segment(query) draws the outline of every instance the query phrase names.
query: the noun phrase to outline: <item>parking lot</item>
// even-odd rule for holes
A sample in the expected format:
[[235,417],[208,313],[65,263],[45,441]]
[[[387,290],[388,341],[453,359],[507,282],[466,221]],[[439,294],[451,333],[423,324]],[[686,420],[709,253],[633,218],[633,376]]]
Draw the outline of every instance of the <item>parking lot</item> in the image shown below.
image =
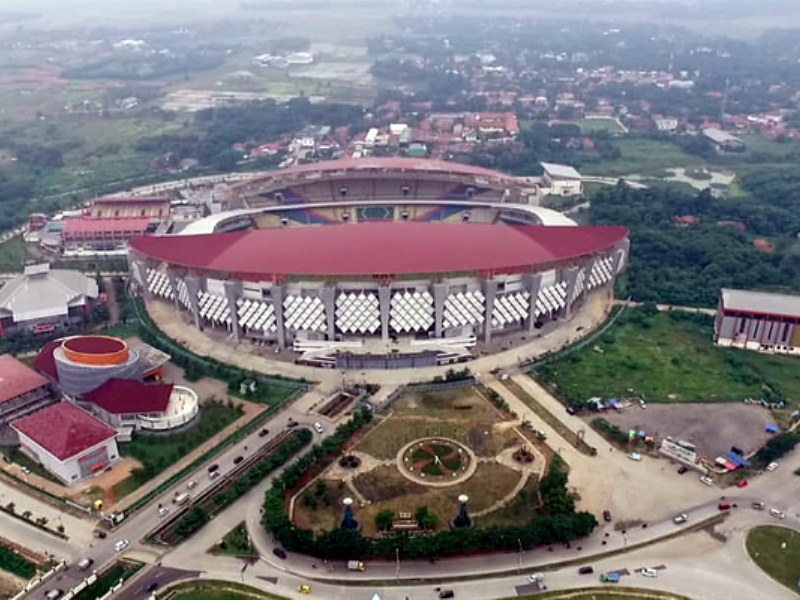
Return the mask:
[[622,411],[610,411],[601,416],[626,431],[630,429],[645,430],[647,435],[654,435],[658,441],[667,436],[693,443],[697,446],[699,454],[713,459],[720,455],[724,455],[732,446],[736,446],[749,453],[757,449],[771,437],[764,429],[765,424],[773,422],[771,414],[762,407],[752,405],[725,403],[727,404],[648,404],[646,410],[634,405]]

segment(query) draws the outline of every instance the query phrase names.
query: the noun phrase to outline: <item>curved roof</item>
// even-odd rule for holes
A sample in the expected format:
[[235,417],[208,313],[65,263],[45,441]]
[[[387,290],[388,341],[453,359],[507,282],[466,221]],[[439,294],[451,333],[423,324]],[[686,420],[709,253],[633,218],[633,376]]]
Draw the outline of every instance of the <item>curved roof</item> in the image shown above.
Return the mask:
[[514,272],[537,264],[568,260],[610,248],[627,236],[627,229],[620,226],[598,226],[544,227],[536,225],[516,226],[471,223],[423,222],[389,222],[330,225],[323,227],[278,228],[220,234],[137,238],[130,241],[131,248],[143,255],[173,264],[191,268],[260,276],[312,275],[323,276],[366,276],[484,271]]
[[437,160],[400,157],[376,158],[370,158],[333,160],[299,165],[275,171],[269,171],[258,177],[248,180],[243,183],[248,184],[265,179],[291,178],[301,174],[351,172],[400,171],[424,174],[441,174],[480,177],[484,177],[496,180],[516,183],[515,178],[490,169],[460,163]]
[[[233,210],[211,215],[190,223],[176,235],[193,235],[213,233],[221,226],[230,220],[245,216],[300,209],[315,209],[335,207],[343,204],[331,203],[310,203],[297,205],[289,204],[280,206]],[[489,208],[521,211],[529,214],[537,219],[541,225],[575,226],[575,222],[563,213],[550,209],[532,205],[498,202],[494,203],[474,201],[403,200],[402,205],[425,205],[464,206],[480,208]],[[363,204],[370,206],[393,206],[400,203],[396,200],[371,201]],[[348,204],[343,205],[354,206],[360,203],[354,203]]]

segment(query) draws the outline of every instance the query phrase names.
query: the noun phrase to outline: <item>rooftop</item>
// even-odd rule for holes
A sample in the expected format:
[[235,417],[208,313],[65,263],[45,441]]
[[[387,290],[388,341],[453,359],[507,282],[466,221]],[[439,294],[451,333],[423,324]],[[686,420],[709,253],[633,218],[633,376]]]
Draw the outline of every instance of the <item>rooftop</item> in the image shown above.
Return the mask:
[[47,380],[41,375],[28,367],[9,354],[0,355],[0,404],[4,403],[47,384]]
[[582,177],[578,171],[572,167],[573,166],[548,163],[541,162],[541,165],[546,173],[552,177],[562,179],[575,179],[580,180]]
[[115,430],[70,402],[62,401],[13,422],[11,427],[41,446],[58,459],[63,462],[103,442],[116,436]]
[[110,218],[72,218],[66,219],[63,234],[86,233],[119,232],[127,232],[144,233],[152,220],[148,217]]
[[109,196],[99,197],[92,200],[92,204],[123,204],[127,203],[136,204],[149,204],[170,203],[171,201],[169,197],[151,197],[139,196],[118,195],[114,196]]
[[627,229],[620,226],[516,226],[470,223],[424,222],[373,222],[279,229],[271,229],[204,235],[145,237],[132,240],[131,248],[142,255],[184,267],[263,276],[287,275],[360,276],[468,272],[482,271],[513,272],[535,265],[573,259],[612,247],[628,235]]
[[727,310],[742,311],[759,314],[800,318],[800,296],[759,291],[741,290],[723,288],[721,292],[723,308]]
[[173,388],[173,384],[146,384],[135,380],[117,379],[110,379],[98,388],[84,394],[84,398],[112,414],[134,414],[163,412],[167,409]]
[[97,298],[98,288],[96,281],[75,270],[35,270],[19,275],[8,281],[0,291],[0,310],[10,312],[15,322],[44,318],[67,314],[70,304],[81,301],[83,297]]

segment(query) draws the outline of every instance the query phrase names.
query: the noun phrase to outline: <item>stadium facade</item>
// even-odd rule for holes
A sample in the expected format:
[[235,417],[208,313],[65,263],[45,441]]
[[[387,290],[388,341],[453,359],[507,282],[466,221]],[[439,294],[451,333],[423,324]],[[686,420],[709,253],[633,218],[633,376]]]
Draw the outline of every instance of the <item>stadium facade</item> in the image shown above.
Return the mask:
[[[172,302],[196,327],[224,330],[236,341],[247,339],[318,356],[314,363],[340,367],[409,366],[442,362],[442,348],[470,347],[512,332],[538,332],[554,321],[567,320],[584,305],[587,295],[599,290],[611,298],[616,275],[625,267],[628,250],[628,230],[619,226],[582,227],[560,213],[528,204],[526,190],[514,178],[486,169],[436,161],[401,159],[366,159],[320,163],[266,173],[232,187],[228,204],[242,207],[196,221],[177,235],[140,238],[131,241],[131,267],[134,280],[145,294]],[[407,339],[407,356],[388,366],[384,358],[354,360],[350,355],[372,339],[390,344]]]

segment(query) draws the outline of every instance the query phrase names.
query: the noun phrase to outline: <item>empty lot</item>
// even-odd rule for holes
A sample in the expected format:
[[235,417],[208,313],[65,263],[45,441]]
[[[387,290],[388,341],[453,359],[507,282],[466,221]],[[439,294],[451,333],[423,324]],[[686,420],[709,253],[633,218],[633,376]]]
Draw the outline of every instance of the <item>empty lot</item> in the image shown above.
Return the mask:
[[757,449],[771,437],[764,430],[764,424],[774,422],[770,412],[760,406],[741,404],[650,404],[644,410],[634,405],[620,412],[612,411],[601,415],[624,430],[633,428],[645,430],[648,435],[655,435],[659,439],[669,436],[696,444],[699,453],[713,459],[729,451],[732,446],[736,446],[749,453]]

